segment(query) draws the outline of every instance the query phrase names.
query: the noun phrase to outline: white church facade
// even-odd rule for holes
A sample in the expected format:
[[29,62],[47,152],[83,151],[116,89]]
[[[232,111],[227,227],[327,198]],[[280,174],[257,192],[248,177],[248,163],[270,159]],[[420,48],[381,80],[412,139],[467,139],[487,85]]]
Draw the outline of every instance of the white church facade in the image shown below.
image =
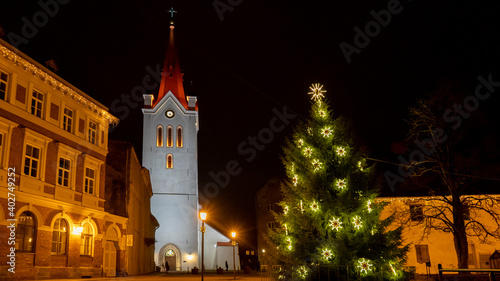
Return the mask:
[[[196,267],[201,269],[201,222],[199,218],[200,207],[198,199],[198,173],[197,136],[199,128],[199,121],[197,97],[193,96],[185,96],[184,92],[182,75],[174,42],[174,24],[171,20],[170,27],[169,43],[162,73],[162,77],[158,95],[144,95],[143,152],[142,165],[149,170],[153,192],[151,203],[151,211],[158,221],[160,226],[156,231],[155,256],[155,263],[164,270],[163,265],[168,264],[171,271],[188,271]],[[230,257],[224,247],[218,250],[218,245],[223,245],[231,240],[206,224],[205,239],[205,253],[204,258],[205,270],[213,269],[217,266],[223,267],[226,260],[232,269],[232,251]],[[239,256],[237,256],[235,268],[239,268]]]

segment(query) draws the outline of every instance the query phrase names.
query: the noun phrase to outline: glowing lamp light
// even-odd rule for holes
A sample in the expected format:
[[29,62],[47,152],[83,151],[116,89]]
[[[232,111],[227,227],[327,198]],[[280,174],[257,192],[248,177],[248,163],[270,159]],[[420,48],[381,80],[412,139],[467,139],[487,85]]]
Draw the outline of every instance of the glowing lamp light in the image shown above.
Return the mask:
[[74,227],[73,228],[73,234],[79,235],[80,234],[83,232],[83,226],[76,226]]
[[193,258],[193,256],[194,255],[191,254],[187,255],[187,259],[190,260],[194,259]]
[[207,213],[205,212],[200,212],[200,219],[203,221],[205,221],[207,217]]
[[236,236],[236,232],[231,232],[231,235],[234,239]]
[[262,253],[265,253],[265,249],[262,249]]

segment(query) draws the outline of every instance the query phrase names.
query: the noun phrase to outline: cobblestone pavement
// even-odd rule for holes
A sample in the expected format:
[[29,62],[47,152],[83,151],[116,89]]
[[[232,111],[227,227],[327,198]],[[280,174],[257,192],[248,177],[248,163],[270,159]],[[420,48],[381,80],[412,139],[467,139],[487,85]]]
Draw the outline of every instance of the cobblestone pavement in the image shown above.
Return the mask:
[[[194,281],[201,280],[201,274],[195,275],[183,273],[154,273],[156,274],[144,275],[140,276],[118,277],[112,277],[92,278],[84,279],[86,278],[70,279],[55,279],[43,280],[46,281],[65,281],[86,280],[90,281],[94,280],[97,281],[147,281],[151,280],[156,281],[163,281],[161,280],[170,281],[185,281]],[[229,273],[225,273],[221,275],[215,274],[204,274],[204,281],[225,281],[234,280],[234,275]],[[264,281],[271,280],[264,277],[261,279],[260,273],[254,273],[249,275],[239,274],[236,275],[236,280],[241,281]]]

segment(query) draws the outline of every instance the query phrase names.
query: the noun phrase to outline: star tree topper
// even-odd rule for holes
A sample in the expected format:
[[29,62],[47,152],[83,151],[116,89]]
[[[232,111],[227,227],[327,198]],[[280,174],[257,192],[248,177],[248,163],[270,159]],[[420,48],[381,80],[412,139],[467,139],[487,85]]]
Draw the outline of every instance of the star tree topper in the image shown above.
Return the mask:
[[312,95],[311,99],[315,101],[321,101],[322,98],[324,98],[323,92],[324,94],[326,91],[327,90],[322,90],[323,86],[322,84],[316,83],[317,84],[313,84],[310,87],[311,92],[307,93],[310,95]]

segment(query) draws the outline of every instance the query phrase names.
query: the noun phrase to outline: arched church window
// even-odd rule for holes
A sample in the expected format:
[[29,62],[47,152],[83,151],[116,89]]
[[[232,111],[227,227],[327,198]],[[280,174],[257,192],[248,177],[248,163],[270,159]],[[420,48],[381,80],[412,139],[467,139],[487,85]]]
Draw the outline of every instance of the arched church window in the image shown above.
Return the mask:
[[163,145],[163,127],[160,125],[158,125],[157,128],[157,133],[156,131],[157,135],[156,137],[157,143],[157,147],[162,147]]
[[85,223],[83,227],[83,230],[81,234],[80,253],[80,255],[83,255],[92,256],[93,240],[93,231],[92,227],[89,223]]
[[172,169],[173,167],[173,158],[172,154],[168,154],[167,156],[166,163],[166,168],[168,169]]
[[177,134],[176,138],[177,144],[176,142],[177,147],[183,147],[183,131],[181,126],[178,126],[177,129]]
[[20,214],[18,221],[16,230],[15,243],[15,247],[16,251],[22,251],[33,252],[35,251],[36,225],[34,214],[28,211],[25,211]]
[[166,146],[168,147],[172,147],[173,145],[173,130],[172,126],[168,126],[167,129],[167,136],[166,143],[167,141]]

